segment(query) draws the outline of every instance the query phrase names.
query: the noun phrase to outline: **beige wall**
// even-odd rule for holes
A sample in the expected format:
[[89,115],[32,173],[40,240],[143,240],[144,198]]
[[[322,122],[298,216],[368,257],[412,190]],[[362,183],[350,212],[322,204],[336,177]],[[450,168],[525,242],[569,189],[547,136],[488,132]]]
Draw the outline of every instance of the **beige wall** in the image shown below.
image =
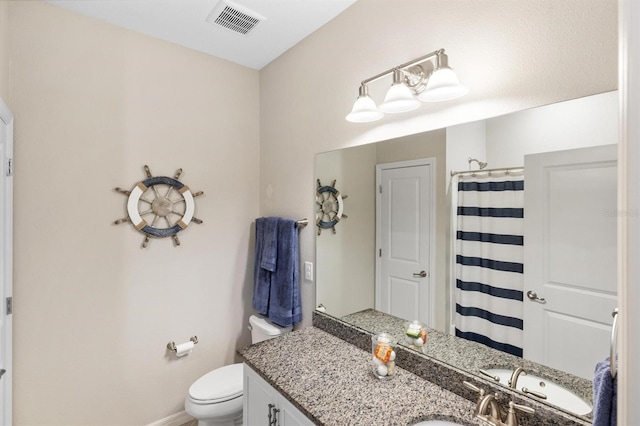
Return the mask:
[[9,21],[9,2],[5,1],[0,1],[0,96],[6,104],[9,93],[9,42],[10,38]]
[[486,120],[486,159],[489,163],[489,167],[507,167],[524,165],[525,155],[618,143],[618,90],[596,95],[519,112],[505,116]]
[[[252,286],[251,223],[258,213],[259,137],[258,72],[177,46],[111,26],[38,1],[17,1],[9,4],[12,64],[10,105],[15,118],[14,425],[143,425],[183,410],[183,400],[192,381],[211,369],[234,361],[235,349],[250,343],[246,326]],[[147,249],[140,248],[143,237],[128,224],[115,226],[112,221],[125,216],[125,197],[112,189],[117,186],[129,188],[144,177],[144,165],[148,163],[154,175],[172,176],[179,167],[185,169],[181,179],[195,191],[206,191],[196,202],[196,216],[205,221],[202,225],[193,224],[179,235],[182,245],[175,249],[170,239],[153,240]],[[166,351],[168,341],[185,342],[194,334],[201,340],[192,354],[178,360]]]
[[[377,141],[490,117],[530,107],[617,89],[617,8],[615,0],[541,0],[522,2],[506,0],[404,0],[400,2],[385,0],[360,0],[335,19],[260,71],[261,110],[260,211],[263,215],[279,214],[294,217],[313,217],[314,176],[313,169],[314,155],[319,152]],[[466,97],[445,103],[424,104],[419,110],[368,124],[352,124],[344,119],[357,95],[359,81],[438,48],[446,48],[451,65],[471,91]],[[302,290],[304,324],[310,324],[314,300],[314,284],[305,283]],[[301,233],[301,260],[315,260],[314,232]],[[380,103],[391,80],[382,80],[370,86],[370,94]]]

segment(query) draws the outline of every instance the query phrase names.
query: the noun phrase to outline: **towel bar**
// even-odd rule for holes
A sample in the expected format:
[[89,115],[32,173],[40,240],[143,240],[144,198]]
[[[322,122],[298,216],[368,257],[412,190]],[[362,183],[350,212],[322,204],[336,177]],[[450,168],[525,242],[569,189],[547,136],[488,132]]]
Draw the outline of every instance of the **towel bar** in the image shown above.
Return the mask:
[[617,362],[616,358],[617,340],[617,322],[618,308],[615,308],[612,313],[613,320],[611,336],[610,349],[610,370],[612,379],[615,379],[617,374]]

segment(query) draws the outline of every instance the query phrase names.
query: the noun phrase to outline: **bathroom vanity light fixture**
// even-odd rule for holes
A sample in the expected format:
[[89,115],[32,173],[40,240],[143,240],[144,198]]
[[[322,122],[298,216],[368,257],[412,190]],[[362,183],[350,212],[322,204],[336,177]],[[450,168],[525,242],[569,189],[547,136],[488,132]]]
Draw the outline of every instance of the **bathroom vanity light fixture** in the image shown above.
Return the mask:
[[[469,90],[460,83],[454,72],[448,65],[448,58],[443,48],[392,68],[362,81],[359,90],[359,95],[353,106],[352,110],[346,117],[347,121],[358,123],[370,122],[382,118],[385,113],[397,113],[406,112],[416,109],[421,105],[420,101],[427,102],[444,101],[457,98],[466,94]],[[387,92],[383,103],[378,108],[368,93],[368,84],[389,75],[393,76],[392,84]],[[427,76],[421,64],[431,59],[435,59],[434,71]]]

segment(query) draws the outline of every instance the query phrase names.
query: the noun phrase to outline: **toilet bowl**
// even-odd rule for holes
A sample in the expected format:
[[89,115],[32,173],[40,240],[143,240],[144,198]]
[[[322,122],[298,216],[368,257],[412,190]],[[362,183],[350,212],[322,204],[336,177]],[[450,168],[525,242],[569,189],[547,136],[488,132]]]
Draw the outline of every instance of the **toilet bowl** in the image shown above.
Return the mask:
[[230,426],[242,424],[243,384],[243,363],[237,363],[218,368],[202,376],[191,385],[185,403],[185,411],[197,420],[199,426]]
[[[243,363],[237,363],[218,368],[202,376],[192,384],[185,400],[185,411],[191,416],[198,420],[198,426],[229,426],[242,425],[243,415]],[[291,331],[292,327],[284,328],[273,324],[261,317],[252,314],[250,318],[250,326],[252,337],[252,343],[256,343],[282,335]]]

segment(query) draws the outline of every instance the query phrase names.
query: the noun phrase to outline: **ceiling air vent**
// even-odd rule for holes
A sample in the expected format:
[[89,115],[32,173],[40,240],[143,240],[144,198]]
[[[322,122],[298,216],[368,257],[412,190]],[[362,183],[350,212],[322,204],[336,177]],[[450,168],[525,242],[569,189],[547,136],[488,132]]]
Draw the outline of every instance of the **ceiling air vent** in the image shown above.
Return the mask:
[[258,25],[262,21],[266,20],[266,18],[255,12],[247,8],[227,0],[221,0],[216,6],[205,20],[212,24],[240,34],[246,35]]

